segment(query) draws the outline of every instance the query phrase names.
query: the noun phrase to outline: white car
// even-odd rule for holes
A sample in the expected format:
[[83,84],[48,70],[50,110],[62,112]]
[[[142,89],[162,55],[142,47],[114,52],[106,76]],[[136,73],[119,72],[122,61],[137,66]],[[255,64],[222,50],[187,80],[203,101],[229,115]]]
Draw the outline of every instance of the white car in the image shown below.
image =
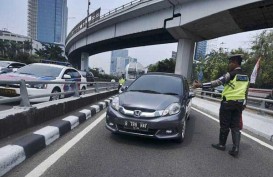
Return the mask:
[[[9,73],[0,75],[0,80],[9,80],[13,81],[22,79],[26,81],[71,81],[86,82],[86,78],[83,77],[75,68],[71,67],[64,66],[52,64],[34,63],[23,67],[19,69],[14,73]],[[72,91],[76,88],[74,84],[27,84],[28,95],[31,96],[46,94],[62,92]],[[0,86],[0,96],[15,96],[20,95],[20,89],[18,84],[9,84],[7,87],[6,83],[4,88],[0,81],[1,88]],[[58,95],[54,96],[46,97],[32,99],[29,101],[34,102],[40,102],[53,100],[57,100],[63,98],[68,95]],[[79,84],[80,90],[87,90],[87,84]]]

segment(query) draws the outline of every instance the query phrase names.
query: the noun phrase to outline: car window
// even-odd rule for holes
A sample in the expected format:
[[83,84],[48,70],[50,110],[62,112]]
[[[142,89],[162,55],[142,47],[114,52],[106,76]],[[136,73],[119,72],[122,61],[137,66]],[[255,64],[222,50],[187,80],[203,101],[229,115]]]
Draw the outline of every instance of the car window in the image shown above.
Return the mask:
[[81,78],[81,76],[78,71],[77,71],[73,69],[67,69],[64,74],[67,74],[71,76],[71,78]]
[[25,66],[25,65],[17,63],[13,63],[9,65],[9,68],[20,68],[24,66]]
[[167,93],[181,95],[182,93],[182,79],[178,77],[165,75],[144,75],[140,77],[134,82],[132,84],[129,88],[128,91],[152,91],[155,93],[160,93],[162,94]]
[[24,74],[32,75],[40,77],[46,76],[49,77],[57,77],[59,76],[61,71],[62,71],[62,68],[51,66],[46,65],[42,65],[30,64],[32,65],[27,65],[18,69],[15,73]]
[[0,67],[8,67],[10,63],[8,62],[6,62],[0,61]]
[[124,86],[128,86],[135,80],[126,80],[124,84]]

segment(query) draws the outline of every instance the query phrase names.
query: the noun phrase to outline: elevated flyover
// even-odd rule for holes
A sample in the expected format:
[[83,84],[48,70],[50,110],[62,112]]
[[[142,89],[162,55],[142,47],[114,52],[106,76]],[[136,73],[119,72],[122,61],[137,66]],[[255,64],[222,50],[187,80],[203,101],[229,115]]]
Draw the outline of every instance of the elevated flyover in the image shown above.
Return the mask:
[[178,42],[177,59],[175,73],[181,74],[190,77],[195,42],[247,31],[269,28],[273,26],[273,0],[231,0],[227,1],[221,0],[135,0],[101,16],[98,21],[91,21],[90,16],[84,19],[77,25],[73,29],[67,37],[65,51],[70,61],[74,65],[79,68],[83,68],[87,67],[88,56],[108,51],[125,48],[174,42]]

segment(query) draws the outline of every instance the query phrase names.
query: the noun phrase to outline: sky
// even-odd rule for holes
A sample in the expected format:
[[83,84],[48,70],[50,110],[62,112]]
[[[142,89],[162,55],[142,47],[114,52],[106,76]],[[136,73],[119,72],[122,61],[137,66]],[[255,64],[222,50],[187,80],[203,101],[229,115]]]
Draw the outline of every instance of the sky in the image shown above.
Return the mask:
[[[0,0],[0,30],[4,29],[4,28],[14,33],[23,35],[27,35],[27,0]],[[171,57],[172,51],[177,51],[177,43],[169,43],[171,44],[166,44],[149,46],[132,48],[129,48],[129,56],[135,58],[144,66],[148,66],[149,64],[153,64],[160,60]],[[232,35],[219,38],[208,42],[208,48],[217,48],[222,47],[229,51],[240,47],[247,50],[250,46],[250,42],[254,39],[252,38],[260,32],[258,30],[253,32],[249,32]],[[71,29],[87,15],[87,8],[88,0],[67,0],[68,12],[68,34]],[[101,8],[101,14],[107,13],[108,11],[123,5],[132,1],[130,0],[91,0],[90,13],[96,9]],[[108,74],[110,70],[110,60],[111,52],[105,52],[100,54],[94,55],[89,58],[89,66],[93,68],[94,67],[100,67],[104,69]]]

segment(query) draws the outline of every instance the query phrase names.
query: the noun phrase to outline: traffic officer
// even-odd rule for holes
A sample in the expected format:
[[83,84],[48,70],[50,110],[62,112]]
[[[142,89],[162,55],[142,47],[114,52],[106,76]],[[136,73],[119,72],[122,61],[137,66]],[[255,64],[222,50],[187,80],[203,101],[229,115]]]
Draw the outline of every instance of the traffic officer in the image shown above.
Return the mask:
[[123,73],[122,76],[119,80],[119,84],[118,89],[119,90],[124,83],[125,81],[125,77]]
[[229,57],[228,72],[224,75],[216,80],[206,83],[201,83],[198,81],[193,82],[193,88],[197,88],[199,87],[206,88],[215,87],[220,85],[224,85],[224,89],[222,93],[222,98],[219,117],[220,121],[220,125],[219,144],[212,144],[212,147],[224,151],[226,148],[226,142],[230,129],[232,134],[233,147],[229,152],[230,155],[237,157],[239,152],[240,136],[241,138],[240,127],[240,120],[243,109],[245,108],[248,91],[249,84],[249,80],[248,76],[243,73],[241,66],[242,59],[241,55],[233,55]]

